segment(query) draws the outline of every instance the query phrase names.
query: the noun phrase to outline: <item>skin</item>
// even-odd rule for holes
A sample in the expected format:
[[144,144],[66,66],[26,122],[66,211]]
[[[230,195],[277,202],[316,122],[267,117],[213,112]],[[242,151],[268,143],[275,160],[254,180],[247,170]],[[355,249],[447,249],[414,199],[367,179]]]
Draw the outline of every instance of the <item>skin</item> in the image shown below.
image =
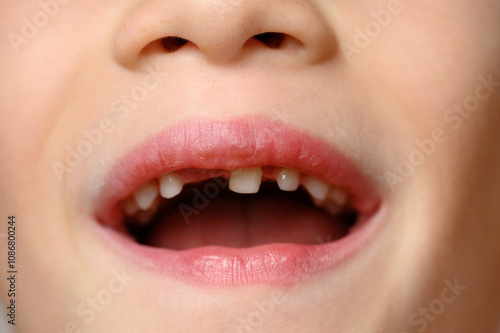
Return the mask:
[[[499,194],[500,136],[500,2],[494,0],[462,1],[402,0],[382,29],[372,31],[366,46],[356,34],[374,20],[369,11],[389,10],[388,1],[281,0],[271,4],[264,0],[228,1],[93,0],[63,4],[47,24],[20,44],[12,43],[12,32],[22,38],[23,17],[30,19],[41,10],[37,1],[0,2],[0,60],[2,64],[0,87],[0,209],[4,227],[7,215],[15,214],[18,228],[18,332],[236,332],[261,302],[277,299],[275,308],[254,328],[254,332],[494,332],[500,325],[500,251]],[[155,132],[194,117],[227,119],[260,114],[321,137],[347,155],[366,173],[382,197],[386,213],[380,230],[364,250],[341,267],[289,288],[263,286],[229,289],[201,289],[146,271],[94,240],[88,228],[93,176],[108,173],[113,161]],[[56,177],[53,161],[65,162],[66,146],[75,147],[83,139],[82,131],[98,128],[102,118],[111,117],[113,129],[72,172]],[[88,324],[75,308],[93,298],[113,280],[112,269],[134,277]],[[113,102],[143,82],[151,67],[160,69],[162,81],[122,120],[110,109]],[[472,113],[448,114],[448,110],[476,93],[480,77],[498,82],[486,96]],[[434,139],[435,150],[424,157],[425,161],[403,177],[397,170],[418,148],[415,142]],[[278,30],[296,38],[280,50],[272,50],[250,38],[258,33]],[[424,308],[438,304],[448,283],[456,281],[465,288],[436,315]],[[191,43],[172,53],[165,53],[153,40],[172,35],[186,38]],[[1,298],[7,303],[7,280],[1,278]],[[268,20],[256,20],[259,10],[264,10]],[[5,260],[1,259],[1,272],[7,271]]]

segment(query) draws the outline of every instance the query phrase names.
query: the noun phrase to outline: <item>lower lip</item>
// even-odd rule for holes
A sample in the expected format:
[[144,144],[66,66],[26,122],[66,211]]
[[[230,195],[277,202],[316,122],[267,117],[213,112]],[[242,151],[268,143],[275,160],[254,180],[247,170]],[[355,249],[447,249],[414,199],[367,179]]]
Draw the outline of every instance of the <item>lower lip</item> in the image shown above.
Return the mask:
[[236,287],[258,285],[287,286],[293,286],[312,276],[333,270],[358,253],[365,247],[376,231],[382,218],[382,209],[378,209],[372,217],[361,217],[349,234],[342,238],[333,242],[314,245],[288,244],[272,244],[242,249],[215,246],[203,247],[180,251],[158,248],[142,245],[112,229],[98,225],[97,232],[106,244],[109,244],[118,256],[128,258],[141,267],[154,272],[159,275],[167,276],[200,287]]

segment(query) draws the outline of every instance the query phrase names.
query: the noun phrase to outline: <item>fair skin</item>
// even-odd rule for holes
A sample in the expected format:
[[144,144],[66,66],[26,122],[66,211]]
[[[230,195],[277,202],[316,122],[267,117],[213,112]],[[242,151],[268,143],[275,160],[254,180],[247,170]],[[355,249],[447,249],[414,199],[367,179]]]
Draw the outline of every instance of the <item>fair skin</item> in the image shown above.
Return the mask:
[[[0,208],[2,220],[16,214],[18,270],[17,332],[243,332],[242,323],[276,292],[281,296],[270,314],[251,328],[255,332],[494,332],[500,325],[500,247],[499,236],[500,151],[496,145],[500,137],[500,2],[494,0],[462,1],[401,0],[396,7],[392,1],[278,0],[223,1],[93,0],[60,4],[58,12],[28,38],[22,34],[23,16],[30,20],[41,8],[37,1],[1,2],[0,36],[14,32],[23,39],[1,38],[0,59],[2,63],[0,133]],[[177,125],[198,121],[240,121],[262,126],[256,119],[286,124],[334,147],[355,164],[376,192],[385,213],[378,229],[357,253],[341,264],[288,285],[261,283],[245,286],[201,286],[141,265],[94,234],[94,207],[96,182],[107,177],[121,158],[153,135]],[[71,172],[54,169],[54,160],[64,164],[68,146],[74,150],[85,137],[81,132],[98,128],[105,117],[111,120],[112,129]],[[108,287],[114,271],[133,277],[89,322],[76,312],[79,305]],[[110,108],[116,100],[144,84],[145,77],[153,88],[121,118]],[[251,37],[261,33],[278,31],[288,36],[279,48],[271,48]],[[155,39],[177,35],[190,42],[173,52],[166,52]],[[423,155],[426,160],[402,176],[398,171],[402,162]],[[445,294],[446,302],[435,302],[456,279],[462,290]],[[435,142],[429,154],[414,153],[424,140]],[[2,301],[7,302],[8,281],[1,279]],[[371,13],[383,11],[391,14],[378,23]],[[464,104],[461,112],[448,113],[454,104]],[[158,69],[157,83],[150,75],[150,68]],[[435,311],[413,315],[433,305]],[[7,271],[6,261],[2,259],[2,272]],[[373,30],[364,31],[369,21]]]

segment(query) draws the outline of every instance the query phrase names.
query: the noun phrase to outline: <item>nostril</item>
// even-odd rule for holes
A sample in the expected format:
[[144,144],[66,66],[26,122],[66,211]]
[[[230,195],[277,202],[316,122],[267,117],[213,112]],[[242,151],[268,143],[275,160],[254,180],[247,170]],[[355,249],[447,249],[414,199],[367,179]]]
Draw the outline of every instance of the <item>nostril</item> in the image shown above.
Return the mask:
[[171,37],[165,37],[160,39],[162,45],[165,50],[166,51],[170,53],[176,51],[189,42],[188,41],[188,40],[179,37],[175,37],[169,36]]
[[285,39],[286,35],[283,33],[270,32],[266,32],[266,33],[259,34],[252,37],[258,40],[268,47],[272,49],[277,49],[281,47]]

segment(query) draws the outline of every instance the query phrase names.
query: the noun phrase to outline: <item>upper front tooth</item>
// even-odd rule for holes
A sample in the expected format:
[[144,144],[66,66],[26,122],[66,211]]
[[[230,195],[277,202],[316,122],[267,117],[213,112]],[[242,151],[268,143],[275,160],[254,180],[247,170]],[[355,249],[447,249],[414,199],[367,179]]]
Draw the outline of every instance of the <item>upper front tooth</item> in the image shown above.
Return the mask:
[[234,192],[238,193],[247,194],[257,193],[259,190],[261,184],[263,171],[261,167],[254,167],[256,168],[243,169],[231,171],[229,182],[229,189]]
[[314,177],[307,177],[304,181],[304,186],[313,198],[320,202],[323,202],[326,198],[328,193],[329,187],[326,183]]
[[295,191],[298,189],[300,181],[300,173],[297,171],[291,169],[285,168],[278,174],[277,178],[277,182],[280,189],[284,191]]
[[155,183],[150,182],[138,190],[134,195],[135,201],[136,199],[137,204],[142,210],[146,210],[150,208],[154,202],[157,197],[159,192],[158,187]]
[[347,193],[343,190],[337,187],[333,187],[330,191],[327,197],[337,205],[342,206],[346,205],[347,201],[348,201],[348,197]]
[[172,172],[160,177],[160,188],[161,196],[167,199],[170,199],[176,196],[181,192],[183,188],[183,184],[181,179],[176,173]]

